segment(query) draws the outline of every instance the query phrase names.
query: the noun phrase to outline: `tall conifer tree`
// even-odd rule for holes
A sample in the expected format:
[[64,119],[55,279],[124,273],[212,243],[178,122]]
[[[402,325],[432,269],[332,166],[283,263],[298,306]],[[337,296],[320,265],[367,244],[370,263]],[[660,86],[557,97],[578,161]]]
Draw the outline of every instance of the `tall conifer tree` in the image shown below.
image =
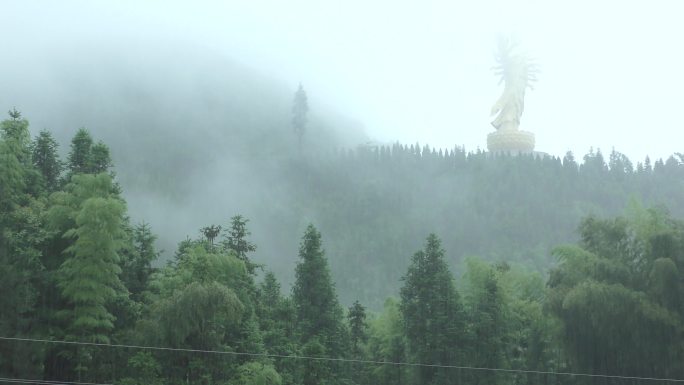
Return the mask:
[[105,144],[100,141],[91,147],[90,157],[87,168],[89,173],[95,173],[95,174],[109,171],[113,164],[110,153],[109,147]]
[[247,238],[251,233],[247,228],[247,224],[249,220],[240,215],[232,216],[228,234],[222,242],[224,249],[231,250],[235,253],[236,257],[244,262],[249,273],[254,275],[256,268],[260,266],[254,263],[248,258],[248,253],[256,251],[256,245],[249,241]]
[[32,159],[34,167],[39,171],[43,178],[47,192],[55,192],[59,187],[59,180],[63,167],[62,163],[59,159],[58,152],[58,143],[49,131],[44,130],[39,133],[32,145]]
[[[313,225],[308,225],[300,245],[299,256],[300,260],[297,265],[295,271],[296,280],[293,289],[293,297],[300,341],[306,351],[314,352],[318,355],[326,355],[332,357],[340,357],[344,354],[343,341],[344,326],[342,320],[343,314],[337,298],[325,255],[321,242],[321,235]],[[328,373],[328,369],[318,367],[322,365],[327,367],[327,363],[319,363],[315,369],[317,373]],[[315,376],[307,376],[304,382],[322,380]],[[306,371],[315,370],[309,367]]]
[[[429,364],[452,365],[458,363],[458,353],[464,338],[464,318],[462,306],[450,272],[444,259],[444,251],[441,247],[441,242],[435,234],[430,234],[427,239],[425,249],[414,254],[407,274],[403,277],[404,285],[401,290],[401,309],[410,354],[416,362]],[[432,367],[418,367],[418,382],[423,384],[440,383],[453,383],[448,381],[445,370]]]
[[306,128],[308,120],[307,116],[309,109],[307,95],[301,84],[300,83],[297,91],[296,91],[293,102],[292,111],[293,114],[292,121],[293,128],[298,140],[299,147],[301,149],[303,138],[306,132]]
[[71,148],[68,157],[68,167],[70,174],[77,174],[88,173],[90,172],[91,152],[93,144],[93,140],[89,132],[84,128],[82,128],[77,131],[71,142]]

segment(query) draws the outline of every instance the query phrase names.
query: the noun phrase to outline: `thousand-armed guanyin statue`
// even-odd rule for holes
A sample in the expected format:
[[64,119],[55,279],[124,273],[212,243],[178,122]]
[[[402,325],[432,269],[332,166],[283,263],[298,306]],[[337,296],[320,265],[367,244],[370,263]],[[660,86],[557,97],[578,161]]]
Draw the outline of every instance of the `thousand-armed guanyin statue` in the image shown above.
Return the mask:
[[515,52],[516,45],[509,40],[501,38],[499,44],[496,59],[497,64],[494,68],[496,74],[500,76],[500,82],[505,84],[504,91],[492,108],[491,115],[497,115],[492,124],[497,130],[487,136],[487,147],[490,152],[533,152],[535,143],[534,133],[519,130],[520,118],[524,109],[524,99],[526,88],[532,88],[532,83],[536,81],[537,67],[527,56]]

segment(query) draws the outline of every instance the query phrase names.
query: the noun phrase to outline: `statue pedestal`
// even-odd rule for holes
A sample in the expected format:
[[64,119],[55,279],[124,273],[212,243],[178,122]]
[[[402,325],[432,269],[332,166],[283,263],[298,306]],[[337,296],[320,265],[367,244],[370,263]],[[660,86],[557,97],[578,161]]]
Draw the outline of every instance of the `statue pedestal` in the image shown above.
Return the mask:
[[535,145],[535,137],[533,133],[525,131],[521,131],[516,129],[500,129],[487,135],[487,147],[489,152],[496,153],[529,153],[533,152]]

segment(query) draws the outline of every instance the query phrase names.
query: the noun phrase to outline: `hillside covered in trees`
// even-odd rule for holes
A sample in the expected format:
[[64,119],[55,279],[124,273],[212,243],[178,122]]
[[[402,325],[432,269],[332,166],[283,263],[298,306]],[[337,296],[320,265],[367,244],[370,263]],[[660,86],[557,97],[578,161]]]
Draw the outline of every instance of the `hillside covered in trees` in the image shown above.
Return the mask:
[[[288,291],[293,284],[298,240],[310,222],[322,231],[341,302],[347,306],[358,299],[376,311],[382,308],[385,297],[395,295],[412,251],[420,248],[428,231],[442,236],[450,269],[461,275],[466,257],[477,256],[493,262],[504,260],[543,273],[556,262],[550,255],[555,245],[578,241],[577,225],[586,215],[616,216],[633,201],[646,206],[664,206],[677,218],[684,218],[684,192],[681,157],[675,154],[670,159],[631,160],[616,151],[589,150],[587,154],[490,158],[486,153],[459,148],[435,149],[419,144],[370,144],[358,124],[327,107],[321,96],[301,91],[308,103],[298,124],[293,117],[293,91],[290,87],[207,49],[161,42],[153,47],[144,43],[127,47],[129,54],[124,61],[121,47],[80,43],[63,52],[56,47],[41,53],[41,57],[24,64],[33,71],[19,71],[12,62],[2,64],[17,77],[3,77],[3,85],[13,92],[0,94],[0,104],[20,106],[31,120],[32,135],[48,128],[59,143],[69,143],[76,129],[84,126],[111,149],[111,157],[133,223],[148,222],[158,237],[159,267],[173,258],[179,240],[197,237],[199,228],[209,225],[226,225],[231,212],[249,217],[255,243],[259,245],[252,258],[268,266]],[[85,50],[92,53],[76,62],[64,57]],[[182,63],[174,60],[175,48],[188,53]],[[28,73],[43,73],[41,83],[23,77]],[[55,151],[67,159],[69,147],[64,144]]]
[[604,157],[600,151],[591,152],[578,161],[570,153],[561,158],[550,156],[492,156],[485,153],[467,153],[459,149],[439,151],[425,147],[395,145],[386,147],[363,147],[326,158],[319,158],[290,168],[287,175],[298,190],[296,207],[302,207],[302,217],[313,218],[328,240],[328,250],[338,286],[346,303],[358,297],[372,303],[379,292],[388,297],[398,289],[397,277],[401,276],[408,265],[407,250],[419,249],[425,232],[434,232],[443,237],[450,267],[462,272],[462,262],[469,256],[479,256],[491,261],[518,263],[542,273],[556,262],[550,255],[553,246],[578,241],[577,224],[588,215],[617,216],[630,204],[666,207],[676,218],[684,217],[684,167],[681,157],[635,163],[615,151]]
[[633,163],[618,153],[591,152],[580,162],[571,157],[490,155],[456,150],[438,151],[418,146],[371,146],[327,152],[308,152],[305,147],[256,172],[261,177],[279,177],[267,192],[263,210],[270,213],[269,225],[252,226],[256,218],[223,212],[220,224],[211,218],[186,239],[180,238],[165,262],[161,260],[157,231],[128,208],[125,185],[112,161],[115,151],[84,128],[74,132],[62,158],[59,143],[47,129],[31,136],[28,121],[15,109],[0,125],[0,280],[5,288],[0,296],[0,379],[24,378],[39,383],[189,384],[559,384],[647,383],[614,375],[672,379],[684,377],[684,229],[682,199],[684,166],[680,155],[664,161]]

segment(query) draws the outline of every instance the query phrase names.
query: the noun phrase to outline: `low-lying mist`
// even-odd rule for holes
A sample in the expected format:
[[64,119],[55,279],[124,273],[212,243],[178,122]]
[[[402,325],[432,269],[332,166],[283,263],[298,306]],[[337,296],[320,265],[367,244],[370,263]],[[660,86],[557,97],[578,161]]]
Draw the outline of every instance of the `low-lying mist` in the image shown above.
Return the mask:
[[70,139],[79,127],[87,127],[95,138],[109,145],[132,222],[149,222],[163,251],[161,263],[172,258],[178,243],[187,237],[198,238],[200,228],[211,224],[227,227],[230,217],[239,213],[250,220],[251,239],[258,247],[252,259],[274,271],[286,289],[292,283],[300,238],[309,222],[319,227],[342,304],[359,300],[373,308],[380,308],[385,297],[396,295],[412,253],[420,249],[427,234],[435,233],[442,238],[448,261],[457,272],[465,257],[475,255],[491,260],[519,263],[543,272],[555,262],[550,249],[559,244],[576,241],[576,225],[588,214],[617,215],[633,202],[668,206],[676,217],[684,216],[684,181],[681,157],[636,165],[620,153],[591,152],[578,162],[573,157],[493,156],[479,151],[468,154],[462,147],[438,151],[419,144],[386,146],[371,143],[359,123],[340,112],[325,108],[327,102],[308,93],[310,110],[307,129],[300,147],[292,126],[292,103],[298,80],[273,78],[208,49],[177,43],[152,42],[130,46],[119,44],[54,46],[48,51],[21,54],[22,60],[0,62],[0,73],[17,76],[0,76],[0,106],[17,107],[31,123],[33,133],[49,128],[60,142],[63,159],[68,152]]
[[[256,260],[274,259],[269,265],[285,268],[279,261],[286,260],[290,271],[297,251],[298,232],[305,228],[304,219],[295,225],[281,223],[281,217],[291,218],[288,185],[278,173],[280,163],[296,161],[301,156],[291,124],[291,105],[294,92],[285,82],[254,71],[230,58],[199,46],[157,42],[137,45],[95,44],[65,45],[43,52],[22,55],[22,62],[5,62],[0,66],[3,73],[14,75],[0,77],[4,92],[0,93],[0,105],[18,109],[30,120],[33,133],[45,128],[50,129],[62,145],[62,155],[66,156],[70,139],[79,127],[87,127],[97,140],[101,140],[111,147],[118,179],[123,188],[133,221],[148,221],[159,236],[159,244],[166,258],[173,254],[176,244],[187,236],[196,237],[200,227],[209,224],[227,224],[230,217],[239,213],[249,218],[254,240],[259,244]],[[309,95],[311,110],[304,146],[310,154],[354,146],[366,140],[358,122],[318,106],[315,95]],[[292,229],[286,234],[276,234],[275,230]],[[286,242],[282,243],[272,244],[274,239]]]

